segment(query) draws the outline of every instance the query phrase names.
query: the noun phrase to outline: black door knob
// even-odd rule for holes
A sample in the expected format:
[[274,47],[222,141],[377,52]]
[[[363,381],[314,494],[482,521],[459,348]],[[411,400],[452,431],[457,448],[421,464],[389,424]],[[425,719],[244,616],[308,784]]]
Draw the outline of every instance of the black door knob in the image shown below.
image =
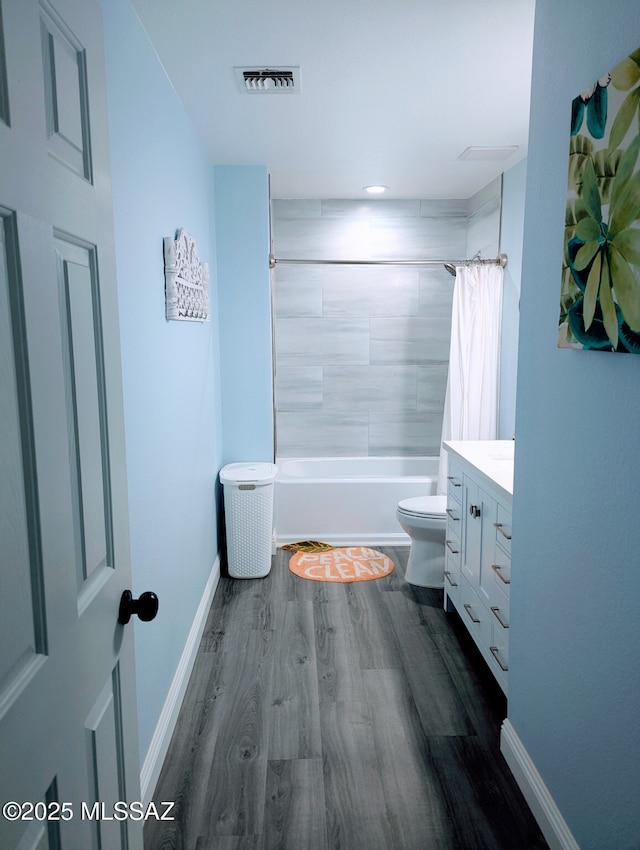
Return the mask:
[[118,622],[123,625],[128,623],[132,615],[137,615],[140,620],[147,622],[153,620],[157,614],[159,603],[158,598],[156,594],[148,591],[141,594],[137,600],[133,598],[130,590],[125,590],[121,597],[119,608]]

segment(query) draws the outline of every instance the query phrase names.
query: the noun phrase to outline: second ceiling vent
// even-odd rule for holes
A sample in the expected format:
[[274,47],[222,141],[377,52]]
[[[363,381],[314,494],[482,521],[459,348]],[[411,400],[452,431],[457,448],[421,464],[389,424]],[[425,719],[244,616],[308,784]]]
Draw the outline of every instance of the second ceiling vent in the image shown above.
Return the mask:
[[245,93],[300,93],[300,66],[280,66],[279,68],[239,67],[234,68],[241,91]]

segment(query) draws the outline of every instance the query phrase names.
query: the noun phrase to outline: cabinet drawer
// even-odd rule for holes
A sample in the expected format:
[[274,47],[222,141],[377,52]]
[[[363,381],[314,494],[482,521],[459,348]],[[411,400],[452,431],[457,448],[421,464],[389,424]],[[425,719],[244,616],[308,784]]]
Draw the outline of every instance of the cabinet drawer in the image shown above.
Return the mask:
[[459,607],[460,593],[460,586],[461,578],[459,569],[447,559],[445,567],[444,576],[445,582],[444,587],[446,595],[452,600],[457,608]]
[[460,539],[456,532],[458,531],[457,524],[453,524],[448,521],[445,542],[445,589],[449,597],[458,605],[459,599],[459,592],[461,576],[460,570],[461,558],[461,546]]
[[461,554],[461,544],[459,536],[455,532],[455,530],[447,525],[445,540],[445,553],[447,561],[453,563],[458,571],[460,570]]
[[510,555],[511,551],[511,536],[512,530],[511,521],[511,511],[507,510],[504,506],[498,503],[497,508],[497,518],[494,524],[496,531],[496,542],[503,548],[506,553]]
[[492,625],[487,611],[468,582],[462,576],[460,592],[460,615],[463,622],[478,644],[485,652],[492,639]]
[[509,621],[510,615],[509,608],[510,604],[508,596],[496,586],[490,610],[492,615],[492,635],[489,647],[489,661],[491,669],[500,683],[506,685],[509,655]]
[[504,632],[507,640],[510,621],[510,605],[508,596],[496,587],[494,591],[490,607],[492,615],[492,624],[495,632],[497,630]]
[[461,503],[459,503],[454,500],[448,499],[448,505],[446,509],[447,517],[447,529],[452,528],[459,537],[462,517],[462,508]]
[[505,676],[508,671],[509,649],[509,633],[508,629],[504,629],[496,622],[492,627],[492,637],[489,645],[490,659],[490,665],[495,674]]
[[499,548],[496,547],[496,558],[491,566],[494,576],[494,592],[491,594],[493,599],[496,593],[503,593],[508,599],[510,595],[511,565],[510,558],[502,554]]
[[449,459],[448,476],[448,483],[447,500],[449,506],[453,507],[452,500],[460,504],[462,503],[462,493],[463,475],[458,466]]
[[461,555],[462,545],[460,541],[460,529],[458,525],[448,521],[444,539],[444,549],[447,557],[453,557],[459,564]]

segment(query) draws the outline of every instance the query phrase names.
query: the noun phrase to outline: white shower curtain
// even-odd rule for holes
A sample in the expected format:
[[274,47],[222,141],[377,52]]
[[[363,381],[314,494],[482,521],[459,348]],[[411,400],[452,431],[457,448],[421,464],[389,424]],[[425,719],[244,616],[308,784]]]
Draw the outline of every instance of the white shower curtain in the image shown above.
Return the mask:
[[[461,266],[457,267],[454,288],[449,368],[443,419],[442,440],[497,439],[498,409],[499,355],[503,281],[503,268],[497,264]],[[447,494],[447,453],[441,448],[438,483],[438,493]]]

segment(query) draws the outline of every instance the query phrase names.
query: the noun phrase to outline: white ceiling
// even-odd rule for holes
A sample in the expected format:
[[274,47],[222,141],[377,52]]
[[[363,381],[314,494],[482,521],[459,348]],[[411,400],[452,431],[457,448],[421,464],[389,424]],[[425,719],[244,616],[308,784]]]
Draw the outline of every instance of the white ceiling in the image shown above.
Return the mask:
[[[261,164],[269,168],[273,198],[362,198],[362,186],[380,182],[391,187],[385,198],[468,198],[527,154],[534,0],[173,0],[131,0],[212,161],[218,164]],[[299,94],[242,94],[234,70],[234,66],[300,66],[301,90]],[[459,161],[458,156],[469,146],[515,146],[519,149],[502,162]]]

